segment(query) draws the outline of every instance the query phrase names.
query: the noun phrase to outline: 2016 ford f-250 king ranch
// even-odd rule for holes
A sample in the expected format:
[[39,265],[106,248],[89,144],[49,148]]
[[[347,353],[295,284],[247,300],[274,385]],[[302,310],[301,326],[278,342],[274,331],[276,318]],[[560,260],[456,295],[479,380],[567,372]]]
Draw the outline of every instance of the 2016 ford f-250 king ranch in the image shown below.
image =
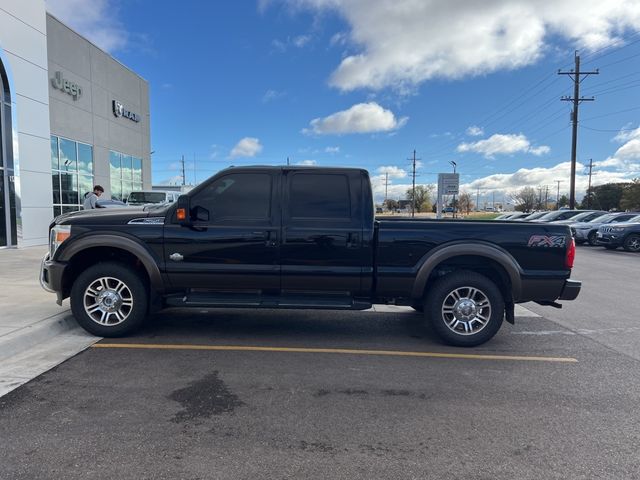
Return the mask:
[[405,219],[376,219],[368,173],[363,169],[290,167],[243,167],[224,170],[168,206],[68,213],[56,218],[50,226],[50,249],[42,264],[41,284],[58,295],[58,302],[70,296],[72,312],[80,325],[93,334],[109,337],[125,335],[140,326],[149,313],[168,306],[344,309],[361,310],[379,302],[411,306],[423,312],[443,341],[456,346],[476,346],[494,337],[504,320],[514,322],[514,303],[530,301],[557,306],[556,300],[575,300],[582,284],[569,279],[576,251],[569,227],[551,224]]

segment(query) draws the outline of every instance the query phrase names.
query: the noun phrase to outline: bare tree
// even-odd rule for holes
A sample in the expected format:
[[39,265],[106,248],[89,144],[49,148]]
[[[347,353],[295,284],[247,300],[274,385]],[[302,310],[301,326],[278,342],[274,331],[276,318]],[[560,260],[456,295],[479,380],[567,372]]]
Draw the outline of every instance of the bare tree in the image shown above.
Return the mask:
[[459,195],[458,200],[458,207],[461,212],[468,214],[472,211],[475,206],[471,195],[467,192],[462,191]]
[[534,188],[530,187],[524,187],[516,193],[511,196],[513,201],[516,205],[516,210],[528,212],[533,210],[538,201],[538,196]]
[[[416,185],[415,190],[415,197],[416,195],[415,203],[417,212],[430,211],[432,206],[431,201],[431,195],[435,189],[435,185],[431,184],[424,185]],[[408,200],[413,202],[413,188],[408,188],[406,195]]]

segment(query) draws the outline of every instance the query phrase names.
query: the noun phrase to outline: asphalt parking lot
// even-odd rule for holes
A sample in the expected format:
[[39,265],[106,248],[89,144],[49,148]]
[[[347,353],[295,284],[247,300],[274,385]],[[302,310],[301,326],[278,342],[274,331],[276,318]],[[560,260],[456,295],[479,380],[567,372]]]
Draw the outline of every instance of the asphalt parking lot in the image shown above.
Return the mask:
[[[594,296],[588,283],[583,297],[573,304],[587,312],[591,333],[584,331],[584,317],[571,319],[570,310],[538,309],[547,318],[519,317],[514,328],[506,323],[492,342],[471,350],[443,346],[414,313],[224,310],[207,312],[172,310],[159,314],[141,333],[127,339],[105,340],[0,399],[1,479],[64,478],[206,479],[211,478],[311,478],[574,479],[628,479],[640,477],[637,449],[640,439],[640,365],[631,351],[640,334],[631,329],[634,318],[624,318],[625,330],[610,331],[614,317],[628,315],[624,299],[630,298],[628,276],[622,291],[613,279],[619,277],[615,261],[598,263],[601,255],[616,254],[599,249],[579,249],[575,277],[589,273],[595,261],[609,296]],[[622,263],[640,262],[640,256],[621,255]],[[592,332],[610,329],[604,337]],[[594,324],[600,308],[601,324]]]

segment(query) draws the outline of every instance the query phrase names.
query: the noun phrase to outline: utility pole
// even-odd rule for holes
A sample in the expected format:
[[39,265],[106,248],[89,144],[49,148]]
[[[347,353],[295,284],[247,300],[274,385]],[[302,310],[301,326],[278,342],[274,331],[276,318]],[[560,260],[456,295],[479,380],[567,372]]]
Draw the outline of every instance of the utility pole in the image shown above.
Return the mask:
[[479,210],[479,188],[477,188],[476,201],[476,210]]
[[548,204],[548,197],[549,189],[548,185],[546,186],[545,187],[545,209],[547,208]]
[[194,175],[194,186],[197,185],[197,179],[196,162],[196,157],[195,153],[193,153],[193,157]]
[[412,160],[412,217],[413,219],[415,215],[416,205],[415,185],[416,173],[416,151],[414,148],[413,153],[413,158],[408,160]]
[[185,165],[184,156],[183,154],[181,159],[182,169],[182,183],[183,187],[186,183],[185,178]]
[[[456,196],[454,193],[453,198],[453,206],[452,204],[453,210],[453,217],[455,220],[456,216],[457,207],[456,200]],[[457,163],[454,161],[449,161],[449,162],[453,167],[453,172],[455,175],[456,171]]]
[[569,203],[570,210],[575,208],[575,185],[577,145],[578,108],[580,103],[584,101],[594,101],[594,97],[589,98],[581,97],[579,93],[580,84],[587,76],[592,75],[599,74],[598,70],[587,72],[580,72],[580,57],[575,50],[575,69],[568,72],[557,71],[559,75],[567,75],[574,81],[574,97],[566,96],[561,97],[561,101],[569,101],[573,102],[573,108],[571,117],[572,121],[572,139],[571,162],[570,194]]
[[593,163],[592,159],[590,159],[589,170],[589,177],[587,193],[587,209],[590,209],[591,205],[591,183],[592,175]]
[[560,190],[560,183],[563,181],[561,180],[555,180],[555,181],[557,184],[557,189],[556,206],[556,210],[559,210],[560,207],[559,206],[560,194],[559,196]]
[[291,165],[290,164],[290,160],[288,156],[287,158],[287,166]]
[[388,196],[388,172],[385,172],[385,203],[387,202]]

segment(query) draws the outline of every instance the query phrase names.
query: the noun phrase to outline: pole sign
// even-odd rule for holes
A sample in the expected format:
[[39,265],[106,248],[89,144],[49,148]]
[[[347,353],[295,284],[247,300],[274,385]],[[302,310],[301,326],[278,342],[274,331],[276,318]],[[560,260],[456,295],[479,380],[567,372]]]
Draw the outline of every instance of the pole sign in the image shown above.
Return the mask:
[[445,173],[440,173],[438,176],[438,190],[441,195],[455,195],[459,194],[459,174]]
[[437,218],[442,218],[442,200],[444,195],[457,195],[459,192],[459,174],[455,173],[440,173],[438,176],[437,203]]

